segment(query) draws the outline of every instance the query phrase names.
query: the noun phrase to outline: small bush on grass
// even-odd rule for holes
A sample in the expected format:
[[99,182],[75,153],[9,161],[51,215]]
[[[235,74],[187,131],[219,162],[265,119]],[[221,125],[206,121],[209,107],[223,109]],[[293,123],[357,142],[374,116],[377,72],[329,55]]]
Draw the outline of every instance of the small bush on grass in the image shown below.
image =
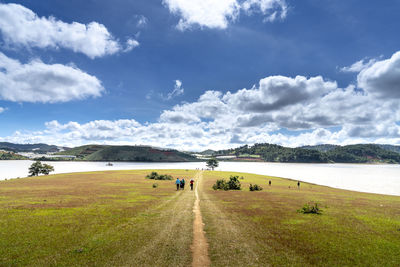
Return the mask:
[[159,180],[171,180],[174,178],[170,175],[166,174],[159,175],[157,172],[153,172],[145,177],[148,179]]
[[156,184],[155,182],[152,186],[153,188],[157,188],[158,186],[157,182]]
[[229,190],[241,190],[241,184],[239,180],[239,176],[230,176],[230,181],[229,179],[228,184]]
[[230,176],[230,177],[229,181],[225,181],[224,179],[218,180],[216,182],[213,186],[212,188],[215,190],[239,190],[241,189],[241,185],[239,180],[239,176]]
[[308,214],[322,214],[322,208],[321,210],[318,203],[310,202],[308,203],[306,203],[302,208],[298,210],[299,213]]
[[218,179],[214,185],[213,184],[213,189],[216,190],[220,189],[221,190],[229,190],[228,187],[228,186],[225,180],[223,179],[219,180]]
[[260,191],[264,189],[260,186],[256,184],[252,185],[253,184],[250,184],[249,189],[251,191]]

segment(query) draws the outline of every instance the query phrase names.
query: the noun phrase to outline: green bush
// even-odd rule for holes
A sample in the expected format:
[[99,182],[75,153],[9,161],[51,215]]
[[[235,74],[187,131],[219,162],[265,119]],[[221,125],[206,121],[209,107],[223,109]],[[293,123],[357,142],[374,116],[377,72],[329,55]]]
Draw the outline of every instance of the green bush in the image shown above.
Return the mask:
[[171,175],[165,174],[160,175],[156,172],[152,172],[152,173],[147,175],[146,177],[147,179],[160,180],[173,180],[173,177]]
[[228,182],[228,186],[229,190],[241,190],[241,184],[239,180],[239,176],[230,176],[230,180]]
[[251,191],[260,191],[264,189],[260,186],[256,184],[252,185],[253,184],[250,184],[249,189]]
[[215,190],[239,190],[241,189],[241,185],[239,180],[239,176],[230,176],[230,177],[229,181],[225,181],[224,179],[218,180],[216,182],[213,186],[212,188]]
[[322,209],[319,208],[319,204],[318,203],[308,202],[310,203],[306,203],[298,212],[305,214],[322,214]]
[[216,190],[220,189],[221,190],[229,190],[228,187],[228,186],[225,180],[223,179],[219,180],[218,179],[214,185],[213,184],[213,189]]
[[157,182],[156,184],[155,182],[152,186],[153,188],[157,188],[158,186]]

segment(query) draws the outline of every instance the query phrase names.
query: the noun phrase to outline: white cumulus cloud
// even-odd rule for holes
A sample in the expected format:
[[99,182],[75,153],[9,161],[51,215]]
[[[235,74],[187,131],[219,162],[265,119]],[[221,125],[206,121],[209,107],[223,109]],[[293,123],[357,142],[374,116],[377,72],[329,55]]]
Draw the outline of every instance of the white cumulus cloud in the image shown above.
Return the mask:
[[227,28],[230,22],[235,21],[242,11],[248,15],[258,12],[266,16],[265,21],[271,22],[279,18],[283,19],[286,17],[288,8],[285,0],[217,0],[193,0],[189,1],[185,0],[163,0],[163,3],[169,8],[170,12],[181,17],[177,26],[178,29],[183,30],[189,29],[195,25],[202,27],[222,29]]
[[97,97],[101,95],[104,89],[101,83],[97,78],[86,73],[75,67],[58,64],[46,64],[37,59],[25,64],[23,64],[17,60],[8,57],[0,52],[0,99],[9,101],[20,102],[39,102],[46,103],[65,102],[75,100],[84,99],[88,97]]
[[285,19],[287,15],[288,9],[288,7],[285,1],[286,0],[246,0],[242,5],[242,9],[249,14],[253,12],[260,12],[265,15],[266,15],[265,21],[272,22],[279,18],[280,19]]
[[370,59],[369,61],[365,59],[363,59],[361,60],[356,62],[350,66],[344,67],[340,69],[343,72],[355,72],[357,73],[363,70],[364,69],[369,67],[374,64],[377,60],[375,59]]
[[114,54],[121,51],[126,50],[113,35],[109,32],[105,26],[96,22],[92,22],[88,24],[84,24],[76,22],[66,23],[53,17],[40,17],[31,10],[19,4],[4,4],[0,3],[0,32],[5,42],[10,45],[44,48],[65,48],[73,51],[82,53],[91,58],[102,57],[102,56]]
[[394,54],[389,59],[377,61],[366,68],[362,69],[357,78],[358,87],[363,89],[367,92],[378,97],[390,99],[394,98],[399,99],[400,97],[400,50]]
[[[390,80],[397,77],[399,54],[395,53],[390,59],[378,61],[361,71],[358,75],[366,83],[360,83],[362,91],[353,84],[341,89],[335,81],[330,81],[320,76],[313,77],[295,76],[297,77],[271,76],[261,79],[257,86],[224,93],[220,91],[205,91],[197,100],[176,105],[172,108],[163,111],[158,119],[153,122],[140,123],[135,120],[98,120],[84,123],[72,122],[63,124],[57,121],[47,122],[45,130],[37,132],[17,132],[12,136],[0,138],[0,140],[15,142],[43,142],[67,145],[78,145],[90,143],[125,144],[137,144],[167,147],[187,150],[220,149],[228,148],[244,144],[265,143],[272,143],[290,146],[312,145],[325,143],[336,144],[375,143],[400,144],[400,103],[396,97],[397,80]],[[174,86],[181,89],[182,83],[177,79]],[[376,97],[377,93],[384,95],[386,97]]]

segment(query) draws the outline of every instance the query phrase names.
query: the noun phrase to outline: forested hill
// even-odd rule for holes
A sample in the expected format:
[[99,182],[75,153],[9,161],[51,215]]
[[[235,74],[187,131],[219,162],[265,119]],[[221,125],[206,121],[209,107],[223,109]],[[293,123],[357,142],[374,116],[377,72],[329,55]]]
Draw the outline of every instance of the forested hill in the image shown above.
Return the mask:
[[13,152],[8,151],[0,150],[0,160],[23,160],[27,159],[26,157],[19,155]]
[[178,162],[197,161],[197,158],[189,154],[170,149],[160,149],[147,146],[118,146],[96,145],[87,145],[83,146],[77,147],[58,153],[64,155],[75,155],[77,160],[94,161],[132,161],[155,162]]
[[253,146],[246,145],[238,148],[218,151],[214,152],[214,156],[221,156],[234,155],[239,159],[243,155],[257,155],[265,161],[272,162],[287,162],[310,163],[326,163],[330,162],[337,163],[400,163],[400,153],[395,152],[384,148],[380,145],[369,144],[365,144],[342,146],[338,146],[326,145],[319,147],[321,149],[317,149],[314,147],[292,148],[271,144],[264,143],[266,144],[256,144]]
[[33,152],[41,154],[43,154],[51,152],[57,152],[63,149],[65,149],[64,147],[60,147],[53,145],[41,144],[43,143],[35,144],[18,144],[6,142],[0,142],[0,150],[10,151],[15,152]]

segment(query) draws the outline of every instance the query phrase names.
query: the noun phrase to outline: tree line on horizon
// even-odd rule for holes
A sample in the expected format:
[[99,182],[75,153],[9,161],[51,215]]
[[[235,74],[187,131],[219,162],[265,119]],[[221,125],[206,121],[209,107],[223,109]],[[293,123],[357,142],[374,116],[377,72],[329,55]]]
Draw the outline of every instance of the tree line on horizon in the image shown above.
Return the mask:
[[318,148],[312,147],[294,148],[284,147],[279,145],[264,143],[260,143],[252,146],[246,145],[236,148],[217,151],[213,153],[213,156],[219,156],[234,155],[238,157],[241,155],[259,155],[262,160],[270,162],[316,163],[367,163],[371,162],[394,163],[400,163],[400,153],[384,149],[379,145],[369,144],[365,144],[342,146],[330,146],[329,148],[322,146],[320,151]]

